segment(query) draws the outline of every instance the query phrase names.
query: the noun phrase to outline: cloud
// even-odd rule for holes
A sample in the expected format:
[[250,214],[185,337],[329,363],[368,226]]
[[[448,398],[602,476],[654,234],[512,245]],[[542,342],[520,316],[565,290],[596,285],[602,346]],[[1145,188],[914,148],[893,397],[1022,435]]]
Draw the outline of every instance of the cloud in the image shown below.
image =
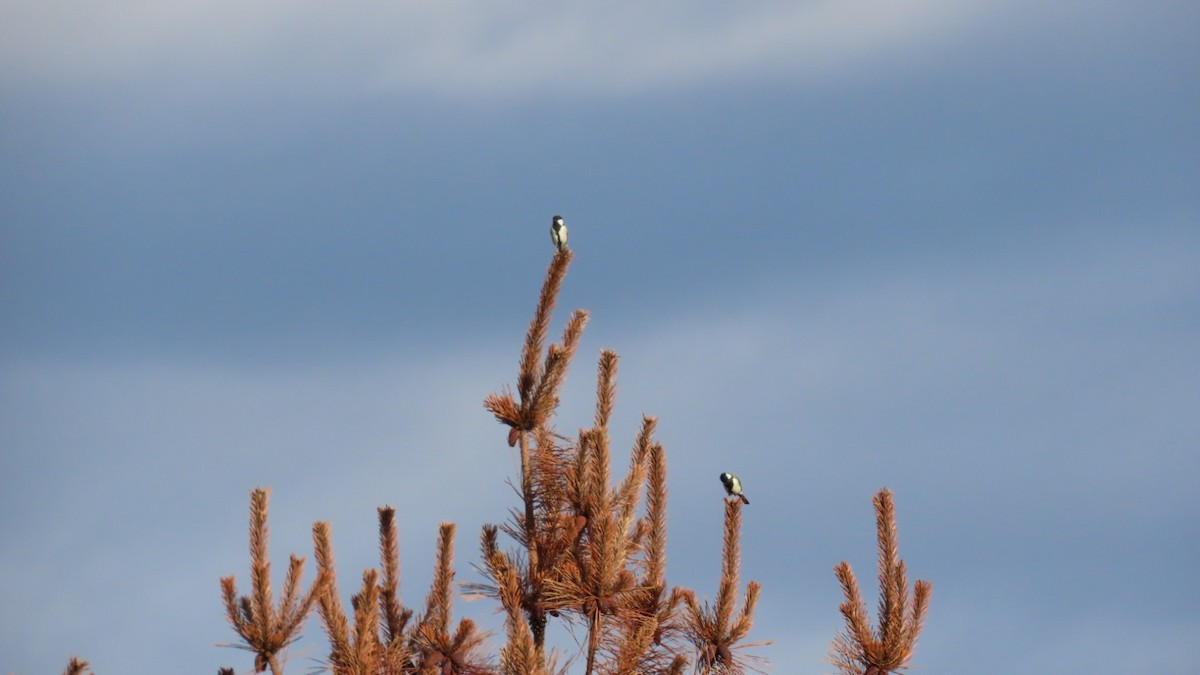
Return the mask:
[[869,63],[895,63],[900,53],[919,52],[965,26],[977,25],[1001,3],[939,0],[835,0],[739,3],[735,9],[716,3],[622,3],[596,4],[439,2],[369,3],[184,1],[165,4],[127,1],[84,6],[58,2],[6,4],[0,13],[0,75],[5,80],[97,85],[151,80],[167,90],[248,85],[296,88],[371,91],[413,90],[457,97],[536,91],[600,96],[736,77],[757,71],[818,77]]

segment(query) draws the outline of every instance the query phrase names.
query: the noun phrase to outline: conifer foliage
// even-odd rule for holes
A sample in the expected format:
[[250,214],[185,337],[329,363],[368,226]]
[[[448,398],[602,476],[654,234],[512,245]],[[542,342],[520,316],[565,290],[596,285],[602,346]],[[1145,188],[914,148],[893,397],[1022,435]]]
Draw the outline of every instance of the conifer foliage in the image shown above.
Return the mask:
[[[554,251],[521,352],[515,388],[488,396],[483,404],[507,429],[507,445],[519,451],[520,473],[513,481],[519,500],[503,523],[483,526],[478,580],[460,585],[471,595],[493,599],[504,616],[504,636],[495,652],[487,650],[488,637],[469,618],[453,623],[455,524],[443,523],[439,528],[433,581],[421,611],[405,607],[399,596],[399,551],[395,509],[378,509],[380,568],[366,570],[346,612],[339,591],[329,522],[313,524],[317,578],[306,592],[299,586],[305,560],[292,556],[278,605],[273,604],[267,550],[267,488],[251,491],[251,592],[238,599],[233,576],[220,579],[227,619],[242,641],[238,646],[254,653],[254,671],[282,674],[286,647],[294,642],[311,607],[315,606],[330,646],[322,668],[338,675],[560,675],[571,671],[587,675],[732,674],[761,671],[766,662],[750,652],[763,641],[747,643],[761,586],[753,580],[740,589],[742,502],[726,499],[721,567],[715,602],[699,601],[694,590],[671,586],[666,579],[666,451],[654,437],[657,419],[644,416],[622,475],[613,477],[609,426],[617,389],[618,355],[606,349],[598,356],[595,419],[574,437],[560,435],[553,425],[562,386],[589,317],[583,309],[570,314],[560,341],[547,345],[552,312],[574,254],[565,247]],[[884,673],[907,664],[927,607],[930,585],[919,581],[910,604],[903,565],[896,553],[894,513],[888,491],[878,495],[881,584],[880,629],[872,633],[850,566],[843,562],[836,571],[848,598],[841,608],[850,631],[834,639],[834,659],[844,673]],[[547,646],[547,627],[557,621],[575,634],[580,653],[565,654]]]
[[66,668],[63,675],[90,675],[91,671],[89,669],[90,664],[86,661],[72,655]]
[[[618,481],[610,474],[612,441],[608,430],[617,390],[618,355],[602,350],[597,367],[597,392],[593,425],[572,438],[559,437],[551,427],[560,388],[587,319],[586,311],[573,312],[560,342],[546,346],[550,315],[573,253],[558,250],[549,268],[521,355],[515,395],[507,391],[487,397],[484,406],[509,428],[508,444],[519,447],[522,473],[518,490],[521,503],[505,524],[484,529],[482,570],[487,581],[471,585],[471,590],[497,599],[506,611],[509,645],[505,661],[514,673],[550,673],[562,658],[545,650],[545,627],[552,618],[561,618],[580,633],[582,673],[682,673],[689,663],[705,663],[704,670],[745,671],[726,651],[706,658],[689,647],[708,626],[682,608],[695,596],[690,590],[670,587],[666,580],[666,454],[654,437],[657,419],[646,416],[632,446],[626,472]],[[743,609],[741,634],[723,633],[722,645],[733,649],[749,631],[753,601]],[[720,581],[731,589],[737,584],[736,561]],[[512,552],[501,551],[498,534],[505,533],[517,546]],[[727,541],[727,549],[736,551],[737,544]]]
[[834,569],[846,599],[839,607],[846,623],[846,631],[836,636],[833,642],[831,660],[844,675],[881,675],[905,668],[913,655],[917,638],[923,626],[932,589],[931,581],[917,580],[910,598],[905,563],[899,557],[896,519],[892,493],[883,488],[874,498],[877,520],[878,559],[880,591],[877,629],[870,628],[865,604],[850,564],[842,560]]
[[284,584],[284,594],[277,606],[273,604],[268,551],[268,512],[269,488],[259,488],[251,492],[250,543],[252,593],[248,596],[237,597],[235,576],[224,577],[220,581],[227,619],[242,640],[240,647],[255,653],[255,672],[262,672],[269,669],[273,675],[280,675],[283,671],[281,653],[299,637],[299,633],[317,595],[326,586],[320,576],[307,592],[301,593],[300,582],[305,562],[303,558],[292,555]]

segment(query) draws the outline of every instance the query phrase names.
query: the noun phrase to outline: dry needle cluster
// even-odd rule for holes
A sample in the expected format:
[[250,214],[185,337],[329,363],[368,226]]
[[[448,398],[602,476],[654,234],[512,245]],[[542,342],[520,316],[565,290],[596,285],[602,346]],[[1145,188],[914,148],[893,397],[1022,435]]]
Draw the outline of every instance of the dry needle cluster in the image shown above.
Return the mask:
[[[338,588],[329,523],[319,522],[312,527],[318,575],[307,591],[300,586],[304,559],[292,556],[278,604],[272,597],[267,546],[267,489],[252,491],[250,528],[251,592],[238,598],[233,576],[221,579],[227,618],[242,641],[238,646],[253,653],[255,672],[283,673],[285,649],[294,641],[314,604],[330,643],[323,667],[339,675],[557,675],[573,668],[586,674],[636,675],[761,672],[764,661],[745,650],[764,642],[747,642],[761,588],[757,581],[740,588],[740,532],[743,504],[735,499],[725,503],[723,556],[715,603],[699,602],[693,590],[670,586],[666,579],[666,454],[654,437],[656,419],[644,416],[623,475],[613,478],[609,426],[616,393],[617,354],[606,350],[599,355],[595,414],[592,426],[569,438],[556,433],[552,425],[561,388],[589,316],[580,309],[570,316],[560,342],[546,346],[551,314],[573,255],[565,246],[554,253],[522,351],[515,389],[488,396],[483,405],[508,429],[507,444],[519,449],[520,475],[514,484],[520,500],[505,523],[482,528],[480,580],[463,586],[470,594],[494,599],[505,617],[503,642],[495,652],[486,650],[486,637],[470,619],[452,621],[454,524],[441,524],[433,582],[419,613],[400,601],[396,510],[379,508],[380,568],[366,570],[346,612]],[[834,662],[847,673],[880,673],[903,667],[909,659],[927,606],[930,584],[920,581],[909,603],[903,562],[898,560],[890,492],[878,495],[882,595],[879,630],[871,631],[853,574],[845,562],[836,569],[848,599],[841,607],[850,631],[834,640]],[[557,620],[576,634],[580,653],[567,655],[546,646],[547,626]]]
[[89,675],[89,663],[77,657],[72,656],[69,661],[67,668],[64,671],[64,675]]
[[925,618],[933,585],[928,581],[918,580],[910,599],[905,564],[899,557],[896,519],[891,491],[883,489],[874,498],[877,520],[878,557],[880,592],[877,628],[873,630],[869,624],[866,606],[850,565],[845,560],[834,568],[846,599],[840,606],[847,630],[834,638],[831,660],[844,675],[879,675],[905,668],[912,655]]
[[268,514],[269,488],[252,490],[250,523],[251,595],[238,598],[234,576],[224,577],[220,581],[227,619],[242,640],[242,647],[255,653],[255,672],[269,670],[277,675],[283,671],[279,655],[299,637],[299,633],[315,599],[327,586],[320,577],[307,592],[301,592],[300,586],[305,560],[292,554],[284,585],[284,594],[277,607],[273,604],[268,547]]
[[[550,316],[573,254],[563,249],[552,260],[522,351],[515,394],[508,391],[487,397],[484,406],[509,428],[508,445],[519,447],[521,471],[518,493],[522,502],[504,525],[484,528],[482,572],[488,581],[469,585],[472,591],[497,599],[506,613],[507,642],[499,662],[504,673],[540,674],[565,671],[560,655],[546,652],[545,629],[551,618],[561,618],[579,632],[583,673],[683,673],[690,663],[700,672],[745,672],[748,661],[737,649],[750,629],[757,584],[751,584],[744,609],[732,627],[729,615],[699,610],[693,592],[666,583],[666,456],[662,445],[654,440],[656,419],[645,416],[630,453],[627,471],[618,481],[610,476],[612,442],[608,429],[615,399],[618,358],[612,350],[600,352],[594,422],[571,440],[555,434],[550,423],[559,403],[558,392],[587,320],[586,311],[572,313],[560,342],[546,346]],[[727,510],[725,562],[720,593],[732,600],[737,584],[740,503]],[[517,544],[515,550],[503,552],[498,541],[501,531]]]

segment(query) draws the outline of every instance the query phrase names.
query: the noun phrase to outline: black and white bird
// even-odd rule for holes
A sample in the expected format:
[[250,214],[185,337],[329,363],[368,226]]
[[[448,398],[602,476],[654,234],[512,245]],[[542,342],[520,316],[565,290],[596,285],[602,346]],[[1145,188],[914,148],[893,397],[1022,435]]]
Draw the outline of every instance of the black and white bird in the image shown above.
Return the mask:
[[563,219],[560,215],[554,215],[552,221],[552,225],[550,231],[553,243],[559,251],[564,251],[568,249],[568,231]]
[[748,505],[750,503],[747,497],[744,495],[740,479],[735,474],[729,473],[721,473],[720,480],[724,487],[728,495],[739,497],[743,503]]

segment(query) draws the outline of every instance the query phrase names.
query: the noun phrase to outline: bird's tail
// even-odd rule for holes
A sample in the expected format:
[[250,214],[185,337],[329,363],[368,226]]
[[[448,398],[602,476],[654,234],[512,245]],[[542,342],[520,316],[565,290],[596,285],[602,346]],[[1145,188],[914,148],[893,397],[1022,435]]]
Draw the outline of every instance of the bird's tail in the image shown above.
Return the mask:
[[739,496],[744,504],[748,505],[750,502],[746,496],[744,495],[739,495]]

